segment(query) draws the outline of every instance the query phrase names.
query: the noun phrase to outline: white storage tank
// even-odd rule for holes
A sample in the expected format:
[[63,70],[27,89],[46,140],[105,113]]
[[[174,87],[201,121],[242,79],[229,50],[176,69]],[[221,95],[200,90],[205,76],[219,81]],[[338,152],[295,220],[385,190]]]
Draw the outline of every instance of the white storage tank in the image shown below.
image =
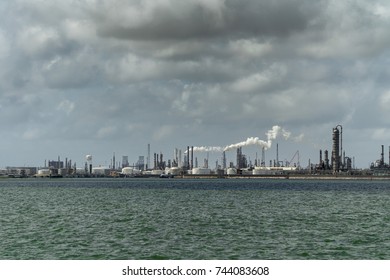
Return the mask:
[[133,169],[133,173],[134,175],[138,175],[142,174],[142,171],[138,169]]
[[269,174],[273,173],[268,169],[270,168],[262,167],[255,167],[252,172],[253,175],[262,175]]
[[165,174],[178,175],[180,175],[182,170],[181,168],[177,167],[170,167],[172,168],[168,168],[165,170]]
[[121,173],[127,176],[132,175],[133,175],[134,171],[135,170],[131,167],[125,167],[121,169],[123,170],[122,171]]
[[160,175],[164,173],[164,170],[152,170],[152,175]]
[[242,175],[252,175],[253,174],[252,170],[244,169],[242,169],[241,172]]
[[227,171],[227,175],[236,175],[237,174],[237,170],[234,168],[228,168]]
[[207,168],[193,168],[192,171],[192,175],[209,175],[211,174],[211,170]]
[[103,176],[109,175],[110,171],[110,169],[105,167],[93,167],[92,170],[92,174],[97,175],[105,175]]
[[45,176],[49,177],[50,175],[50,169],[41,169],[39,170],[38,171],[38,176],[43,177],[47,177]]

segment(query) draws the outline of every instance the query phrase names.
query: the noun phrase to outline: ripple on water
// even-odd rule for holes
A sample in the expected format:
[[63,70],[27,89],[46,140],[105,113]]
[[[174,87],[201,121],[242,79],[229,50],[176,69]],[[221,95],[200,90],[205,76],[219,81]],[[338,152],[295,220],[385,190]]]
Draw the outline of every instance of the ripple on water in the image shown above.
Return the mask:
[[331,182],[271,180],[118,180],[41,180],[6,180],[0,188],[1,229],[0,234],[0,259],[7,259],[386,259],[390,258],[390,234],[387,227],[389,221],[390,189],[385,182]]

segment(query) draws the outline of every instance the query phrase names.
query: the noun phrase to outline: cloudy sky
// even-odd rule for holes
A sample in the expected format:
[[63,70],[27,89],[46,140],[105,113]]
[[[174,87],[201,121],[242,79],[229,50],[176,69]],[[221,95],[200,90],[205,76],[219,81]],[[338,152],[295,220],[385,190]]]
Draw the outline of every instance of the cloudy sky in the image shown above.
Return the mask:
[[[1,130],[0,166],[42,166],[46,160],[68,157],[82,167],[86,154],[91,154],[95,165],[109,165],[114,151],[119,159],[128,154],[130,162],[135,162],[141,154],[147,156],[147,144],[151,143],[151,152],[164,153],[165,159],[172,158],[174,148],[185,149],[187,145],[200,146],[224,146],[243,141],[249,137],[267,138],[266,134],[275,124],[292,133],[289,139],[278,137],[266,154],[266,161],[275,158],[275,143],[279,143],[279,159],[288,161],[299,150],[301,166],[306,166],[309,160],[318,163],[319,149],[332,150],[332,128],[340,124],[343,128],[343,147],[347,156],[354,157],[356,166],[363,168],[380,157],[380,145],[385,145],[386,155],[390,144],[390,47],[390,3],[385,0],[364,1],[260,0],[73,0],[5,0],[0,3],[0,121]],[[250,147],[242,151],[254,161],[256,151],[261,154],[259,147]],[[235,152],[227,155],[229,160],[235,161]],[[199,162],[204,155],[198,154]]]

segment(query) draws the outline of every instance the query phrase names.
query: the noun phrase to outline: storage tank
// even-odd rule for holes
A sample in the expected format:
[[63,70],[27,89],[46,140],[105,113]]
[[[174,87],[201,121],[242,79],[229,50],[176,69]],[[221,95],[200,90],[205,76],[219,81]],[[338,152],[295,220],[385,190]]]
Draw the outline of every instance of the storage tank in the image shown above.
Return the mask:
[[211,174],[211,170],[207,168],[193,168],[192,171],[192,175],[209,175]]
[[152,175],[160,175],[164,173],[164,171],[163,170],[155,169],[156,170],[152,170]]
[[253,175],[262,175],[269,174],[271,173],[269,169],[270,168],[262,167],[255,167],[252,172]]
[[253,173],[253,171],[245,168],[246,169],[242,169],[241,172],[242,175],[252,175]]
[[92,170],[92,174],[97,175],[105,175],[103,176],[109,175],[110,171],[110,169],[105,167],[93,167]]
[[178,167],[170,167],[172,168],[168,168],[165,170],[165,174],[178,175],[180,175],[182,171],[182,169]]
[[49,177],[50,175],[50,169],[41,169],[37,171],[39,172],[38,173],[37,176],[42,177]]
[[133,174],[135,175],[139,175],[143,172],[140,170],[135,168],[134,170],[133,168]]
[[126,176],[133,175],[134,171],[135,170],[131,167],[124,167],[123,169],[122,167],[122,172],[120,172]]
[[228,168],[227,171],[227,175],[236,175],[237,174],[237,170],[234,168]]

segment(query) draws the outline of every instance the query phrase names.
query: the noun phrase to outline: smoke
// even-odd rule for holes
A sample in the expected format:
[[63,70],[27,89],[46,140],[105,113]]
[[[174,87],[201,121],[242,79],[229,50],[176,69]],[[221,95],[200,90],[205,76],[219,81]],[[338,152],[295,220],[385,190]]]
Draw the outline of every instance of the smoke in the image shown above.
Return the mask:
[[253,145],[259,145],[259,146],[267,148],[267,149],[271,147],[271,142],[269,141],[260,140],[258,137],[251,137],[244,141],[234,144],[232,144],[227,146],[222,150],[227,151],[241,147]]
[[223,150],[223,148],[221,147],[205,146],[201,146],[203,147],[194,147],[194,152],[222,152]]
[[278,135],[282,134],[282,135],[286,140],[290,137],[291,133],[285,130],[279,126],[275,125],[266,134],[267,138],[267,140],[261,140],[257,137],[251,137],[246,139],[248,140],[234,144],[232,144],[227,146],[222,150],[227,151],[241,147],[254,145],[258,145],[267,149],[271,148],[272,144],[272,140],[276,139]]
[[275,125],[276,126],[273,126],[271,130],[269,130],[266,134],[268,138],[268,140],[272,140],[276,139],[277,136],[281,133],[282,135],[285,139],[286,140],[290,137],[291,133],[285,130],[279,126]]
[[263,147],[268,150],[272,145],[272,141],[276,139],[281,134],[286,140],[290,137],[291,133],[277,125],[275,125],[266,134],[267,138],[266,140],[262,140],[257,137],[249,137],[244,141],[237,143],[228,145],[224,147],[210,146],[194,147],[194,152],[219,152],[228,151],[234,149],[240,148],[240,147],[256,145]]

